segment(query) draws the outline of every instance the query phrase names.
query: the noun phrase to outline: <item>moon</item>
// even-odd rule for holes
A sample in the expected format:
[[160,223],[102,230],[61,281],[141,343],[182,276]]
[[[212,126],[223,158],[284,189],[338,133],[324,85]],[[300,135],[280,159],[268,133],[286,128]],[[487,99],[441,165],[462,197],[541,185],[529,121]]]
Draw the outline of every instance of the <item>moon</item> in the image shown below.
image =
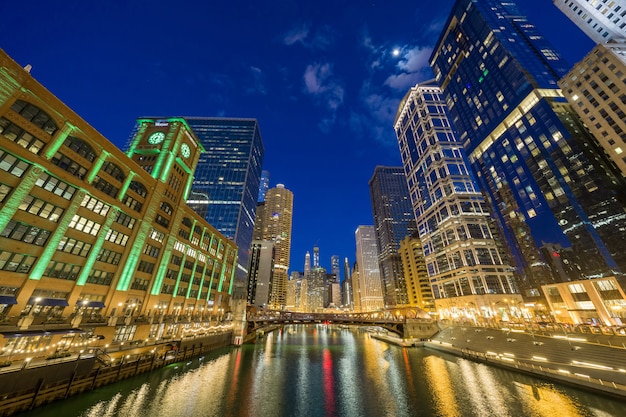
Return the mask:
[[393,48],[392,54],[394,57],[398,57],[400,54],[400,50],[399,48],[395,48],[394,50]]

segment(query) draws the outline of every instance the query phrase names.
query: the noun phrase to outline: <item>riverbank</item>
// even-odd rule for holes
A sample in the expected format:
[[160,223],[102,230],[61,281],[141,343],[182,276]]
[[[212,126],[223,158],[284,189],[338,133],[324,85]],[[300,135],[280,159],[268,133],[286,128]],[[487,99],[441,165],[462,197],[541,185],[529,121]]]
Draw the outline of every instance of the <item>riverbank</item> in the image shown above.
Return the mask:
[[76,357],[69,360],[60,360],[54,363],[44,363],[0,373],[0,416],[5,417],[21,412],[34,409],[42,405],[63,399],[113,383],[178,362],[197,357],[224,347],[231,346],[232,340],[232,331],[217,334],[171,341],[150,347],[150,350],[135,349],[126,351],[121,355],[96,354]]
[[453,326],[442,330],[429,341],[424,343],[424,347],[457,355],[476,361],[525,373],[577,387],[588,389],[622,399],[626,399],[626,350],[620,342],[609,345],[601,345],[586,338],[570,334],[542,335],[517,332],[507,329],[492,329],[468,326],[462,327]]

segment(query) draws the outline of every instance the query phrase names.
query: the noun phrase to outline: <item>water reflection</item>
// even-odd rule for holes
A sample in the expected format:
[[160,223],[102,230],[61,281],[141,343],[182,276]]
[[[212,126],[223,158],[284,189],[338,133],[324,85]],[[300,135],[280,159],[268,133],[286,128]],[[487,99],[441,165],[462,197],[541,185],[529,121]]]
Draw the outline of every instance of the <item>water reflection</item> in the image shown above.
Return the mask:
[[336,328],[320,325],[294,327],[270,334],[256,343],[166,368],[35,410],[23,417],[55,417],[62,416],[101,417],[161,417],[229,416],[272,417],[290,416],[325,417],[416,416],[469,417],[500,416],[567,417],[598,417],[623,416],[626,403],[552,384],[534,378],[424,349],[405,349],[373,339],[366,332]]

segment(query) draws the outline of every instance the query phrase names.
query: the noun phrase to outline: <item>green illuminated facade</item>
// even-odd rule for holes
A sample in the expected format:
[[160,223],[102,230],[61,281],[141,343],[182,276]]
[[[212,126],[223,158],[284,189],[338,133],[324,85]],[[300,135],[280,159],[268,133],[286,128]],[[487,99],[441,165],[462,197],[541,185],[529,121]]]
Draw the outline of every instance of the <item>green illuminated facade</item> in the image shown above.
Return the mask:
[[127,153],[122,152],[37,82],[0,49],[0,335],[0,356],[19,350],[26,354],[35,349],[45,348],[70,335],[79,334],[86,340],[93,334],[104,335],[104,344],[182,337],[221,320],[228,311],[238,253],[237,247],[186,205],[196,165],[204,149],[185,121],[179,118],[138,120],[139,128]]

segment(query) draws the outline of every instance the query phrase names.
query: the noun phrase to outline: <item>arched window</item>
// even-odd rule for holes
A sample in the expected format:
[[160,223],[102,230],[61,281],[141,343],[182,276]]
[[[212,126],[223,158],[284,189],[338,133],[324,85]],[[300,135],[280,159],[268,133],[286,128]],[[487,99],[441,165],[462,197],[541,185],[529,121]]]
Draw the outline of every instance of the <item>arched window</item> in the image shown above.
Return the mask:
[[173,213],[173,209],[171,205],[166,202],[161,202],[160,209],[168,215],[170,215]]
[[147,191],[146,187],[142,184],[136,181],[131,181],[129,185],[129,188],[137,194],[143,198],[145,198],[146,197],[148,192]]
[[188,227],[190,227],[192,226],[192,222],[191,221],[188,217],[184,217],[182,221],[182,224]]
[[11,109],[47,133],[53,135],[58,130],[58,126],[56,124],[48,114],[36,106],[33,105],[22,100],[17,100],[11,107]]
[[75,152],[79,155],[91,162],[93,162],[97,156],[93,148],[87,143],[83,140],[72,136],[68,136],[65,141],[64,144]]
[[124,182],[125,178],[125,175],[122,169],[114,163],[107,161],[102,166],[101,170],[107,173],[112,177],[116,179],[121,182]]

